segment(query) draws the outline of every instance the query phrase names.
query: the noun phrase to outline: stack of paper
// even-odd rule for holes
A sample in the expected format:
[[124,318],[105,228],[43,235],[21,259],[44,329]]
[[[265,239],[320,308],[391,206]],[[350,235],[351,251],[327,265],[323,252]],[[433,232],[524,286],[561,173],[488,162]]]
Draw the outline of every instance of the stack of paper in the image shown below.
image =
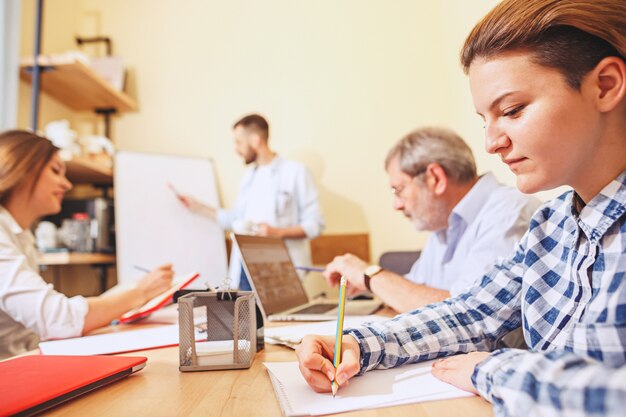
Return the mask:
[[179,344],[179,329],[177,324],[145,329],[124,331],[113,333],[89,336],[60,340],[41,342],[39,347],[42,354],[51,355],[94,355],[130,352],[160,347],[175,346]]
[[[175,346],[179,345],[179,324],[174,324],[135,330],[127,330],[111,333],[59,340],[41,342],[38,347],[43,355],[92,355],[113,354],[138,351],[163,347]],[[212,356],[224,354],[230,354],[232,359],[233,341],[206,342],[206,331],[196,329],[196,347],[200,355]]]
[[307,384],[299,370],[297,362],[288,362],[264,363],[269,373],[284,416],[309,416],[330,414],[363,409],[386,407],[404,404],[462,397],[468,397],[473,395],[436,379],[431,373],[432,360],[424,363],[405,365],[385,370],[375,370],[351,379],[348,385],[340,388],[335,399],[330,393],[316,393]]

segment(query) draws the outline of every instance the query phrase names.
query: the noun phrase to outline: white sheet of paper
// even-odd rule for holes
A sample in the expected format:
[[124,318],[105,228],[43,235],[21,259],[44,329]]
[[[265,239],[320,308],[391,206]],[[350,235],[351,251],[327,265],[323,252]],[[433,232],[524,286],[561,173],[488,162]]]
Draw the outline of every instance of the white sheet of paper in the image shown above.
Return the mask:
[[359,377],[352,378],[347,386],[340,388],[335,398],[329,393],[316,393],[307,384],[299,370],[297,362],[286,362],[264,363],[273,378],[273,384],[283,412],[287,416],[297,416],[320,415],[372,408],[451,398],[468,397],[473,395],[436,379],[431,373],[431,361],[422,363],[405,365],[391,369],[371,371]]
[[172,304],[156,311],[150,315],[146,318],[140,321],[141,324],[178,324],[178,304]]
[[[304,336],[311,334],[324,335],[330,335],[334,336],[336,332],[337,320],[332,321],[328,321],[303,324],[274,327],[265,327],[264,334],[266,343],[275,344],[284,344],[291,347],[300,342]],[[378,322],[390,319],[390,317],[379,316],[375,315],[370,315],[366,316],[344,316],[344,328],[355,327],[367,322]]]
[[179,344],[179,329],[177,324],[146,329],[122,331],[115,333],[80,337],[76,338],[41,342],[39,347],[42,354],[53,355],[91,355],[119,353],[136,351],[167,346],[174,346]]

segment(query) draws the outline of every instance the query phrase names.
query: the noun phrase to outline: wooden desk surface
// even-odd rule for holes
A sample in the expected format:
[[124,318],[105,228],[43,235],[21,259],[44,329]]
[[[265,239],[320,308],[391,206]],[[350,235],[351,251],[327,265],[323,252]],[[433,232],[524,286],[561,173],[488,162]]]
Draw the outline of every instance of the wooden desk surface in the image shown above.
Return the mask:
[[[131,416],[135,417],[146,416],[281,416],[282,414],[271,383],[263,362],[296,360],[295,352],[287,347],[266,344],[266,349],[258,353],[251,368],[246,370],[190,372],[178,372],[178,347],[172,347],[132,353],[125,356],[148,356],[147,366],[136,374],[55,408],[46,414],[50,416],[88,416],[92,417]],[[438,417],[453,416],[476,417],[493,416],[491,404],[478,397],[404,405],[395,407],[366,410],[341,414],[347,416],[385,416]]]

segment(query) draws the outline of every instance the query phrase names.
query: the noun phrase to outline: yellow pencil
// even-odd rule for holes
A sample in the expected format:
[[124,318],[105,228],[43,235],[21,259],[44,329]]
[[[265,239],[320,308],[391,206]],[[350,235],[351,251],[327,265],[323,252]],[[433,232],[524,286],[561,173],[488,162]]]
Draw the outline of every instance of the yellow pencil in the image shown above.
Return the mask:
[[[336,333],[336,339],[334,353],[334,364],[336,370],[341,361],[342,344],[343,328],[345,307],[346,291],[346,277],[342,275],[340,283],[340,291],[338,303],[338,313]],[[332,382],[332,394],[334,398],[338,390],[339,385],[334,379]]]

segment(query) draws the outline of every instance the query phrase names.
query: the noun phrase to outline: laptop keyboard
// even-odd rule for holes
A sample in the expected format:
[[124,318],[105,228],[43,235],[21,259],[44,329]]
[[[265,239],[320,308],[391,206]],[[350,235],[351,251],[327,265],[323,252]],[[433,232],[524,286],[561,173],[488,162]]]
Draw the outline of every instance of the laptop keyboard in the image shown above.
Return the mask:
[[335,304],[314,304],[299,310],[295,311],[290,314],[317,314],[324,313],[333,309],[337,307],[337,305]]

